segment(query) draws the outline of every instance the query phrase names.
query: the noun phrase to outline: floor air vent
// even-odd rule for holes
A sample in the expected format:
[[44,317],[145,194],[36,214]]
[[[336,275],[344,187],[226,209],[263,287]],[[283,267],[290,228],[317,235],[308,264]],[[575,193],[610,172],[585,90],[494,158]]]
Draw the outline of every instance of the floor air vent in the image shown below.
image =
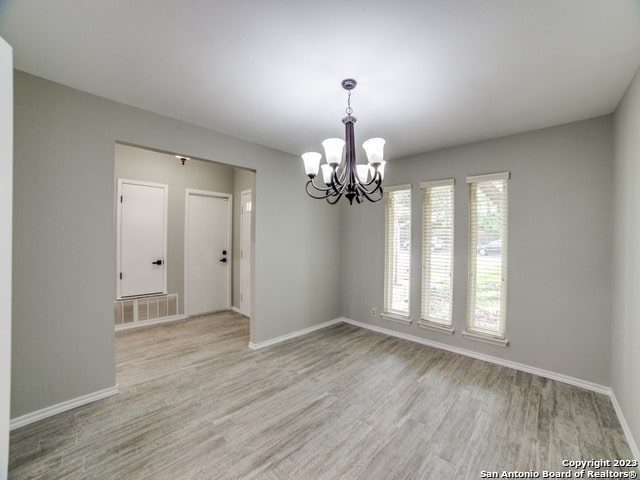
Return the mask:
[[115,326],[121,326],[161,319],[178,315],[178,294],[168,294],[155,296],[135,298],[115,301],[114,310]]

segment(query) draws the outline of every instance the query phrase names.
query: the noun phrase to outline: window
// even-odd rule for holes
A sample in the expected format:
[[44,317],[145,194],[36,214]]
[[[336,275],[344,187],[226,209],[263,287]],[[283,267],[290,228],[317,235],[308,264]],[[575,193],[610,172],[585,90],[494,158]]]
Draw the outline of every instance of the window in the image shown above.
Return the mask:
[[[424,326],[451,327],[452,323],[452,290],[454,221],[454,179],[437,181],[421,182],[423,196],[422,249],[422,298],[421,319],[420,324]],[[449,333],[453,333],[453,329],[448,328]]]
[[409,321],[410,264],[411,240],[411,185],[385,188],[385,272],[384,313],[392,319]]
[[[505,335],[506,286],[508,239],[507,233],[508,221],[508,186],[509,172],[468,177],[469,191],[469,269],[467,335],[504,340]],[[498,342],[506,346],[506,341]]]

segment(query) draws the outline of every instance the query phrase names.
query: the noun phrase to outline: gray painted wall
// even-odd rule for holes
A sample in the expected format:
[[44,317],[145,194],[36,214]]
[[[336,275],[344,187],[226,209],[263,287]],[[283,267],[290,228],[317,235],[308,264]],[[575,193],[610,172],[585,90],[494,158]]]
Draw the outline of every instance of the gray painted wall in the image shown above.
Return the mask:
[[189,188],[230,194],[234,192],[235,168],[206,161],[191,159],[183,165],[175,156],[155,151],[119,144],[115,145],[115,173],[114,192],[116,191],[118,178],[146,181],[168,185],[168,201],[167,278],[168,293],[179,293],[180,314],[184,312],[184,246],[185,190]]
[[[420,318],[420,300],[421,196],[418,182],[453,177],[456,183],[455,197],[454,336],[426,330],[414,325],[406,326],[371,317],[371,306],[381,311],[383,300],[383,237],[384,207],[382,203],[343,208],[342,233],[342,311],[346,317],[466,349],[604,385],[609,385],[610,356],[612,203],[612,118],[608,116],[391,161],[387,165],[385,185],[412,183],[413,187],[411,312],[414,322]],[[466,319],[468,207],[466,176],[510,170],[507,335],[512,344],[507,348],[489,345],[462,337]]]
[[636,443],[636,455],[638,455],[637,446],[640,439],[640,341],[640,254],[638,247],[640,243],[640,192],[638,188],[638,180],[640,176],[640,70],[635,76],[620,104],[615,116],[614,125],[615,175],[614,229],[615,233],[614,250],[612,353],[611,386],[625,417]]
[[[239,308],[240,306],[240,252],[241,192],[247,190],[255,191],[255,172],[248,170],[237,168],[235,170],[233,194],[233,247],[232,251],[233,259],[233,284],[232,305]],[[255,218],[256,217],[252,217],[252,222]]]
[[11,277],[12,233],[13,143],[13,75],[12,48],[0,37],[0,123],[1,127],[0,132],[0,228],[3,232],[0,236],[0,263],[3,267],[0,271],[0,480],[6,480],[8,473],[9,426],[10,410],[11,334],[11,298],[12,282]]
[[308,198],[304,192],[305,173],[297,157],[62,86],[18,71],[14,75],[15,100],[13,324],[12,387],[11,413],[14,417],[115,385],[113,312],[115,261],[114,257],[113,210],[114,149],[116,141],[219,162],[256,170],[255,249],[255,292],[250,341],[264,341],[339,316],[338,257],[320,258],[316,255],[339,237],[340,211]]

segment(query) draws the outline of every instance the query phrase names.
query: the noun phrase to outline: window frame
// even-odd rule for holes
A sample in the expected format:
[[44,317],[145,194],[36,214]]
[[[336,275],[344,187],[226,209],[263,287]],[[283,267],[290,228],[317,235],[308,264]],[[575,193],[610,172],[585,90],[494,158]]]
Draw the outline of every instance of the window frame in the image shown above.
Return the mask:
[[411,324],[411,248],[407,251],[408,259],[408,266],[409,270],[408,274],[407,297],[407,312],[391,309],[393,292],[388,289],[390,284],[389,277],[391,273],[389,269],[393,260],[391,256],[389,241],[390,236],[389,225],[389,201],[393,193],[404,191],[409,192],[409,232],[408,237],[411,242],[412,210],[411,206],[412,198],[412,184],[404,184],[389,187],[385,187],[385,192],[384,199],[385,204],[384,211],[384,285],[383,308],[381,315],[383,319],[401,323]]
[[[421,182],[420,187],[422,194],[422,246],[421,269],[421,307],[419,325],[432,330],[453,334],[455,330],[453,326],[453,295],[455,226],[455,178],[448,178],[439,180]],[[449,273],[449,283],[448,287],[449,305],[446,322],[433,318],[429,318],[428,309],[431,301],[429,293],[431,285],[430,278],[432,269],[431,264],[431,240],[433,227],[426,217],[429,203],[433,189],[441,187],[450,187],[450,195],[451,209],[449,213],[450,219],[450,252],[448,265]]]
[[[506,316],[507,306],[508,268],[508,216],[510,172],[501,172],[491,174],[470,176],[466,179],[469,194],[468,203],[469,212],[468,225],[468,275],[466,328],[462,335],[468,338],[506,347],[510,341],[506,338],[507,320]],[[474,188],[481,182],[504,181],[504,185],[502,197],[502,207],[503,213],[501,217],[500,234],[501,245],[500,288],[500,309],[498,330],[494,331],[478,328],[474,323],[476,309],[477,287],[476,280],[478,261],[477,244],[476,240],[478,232],[474,227],[475,218],[478,213],[473,211],[478,201],[474,197]]]

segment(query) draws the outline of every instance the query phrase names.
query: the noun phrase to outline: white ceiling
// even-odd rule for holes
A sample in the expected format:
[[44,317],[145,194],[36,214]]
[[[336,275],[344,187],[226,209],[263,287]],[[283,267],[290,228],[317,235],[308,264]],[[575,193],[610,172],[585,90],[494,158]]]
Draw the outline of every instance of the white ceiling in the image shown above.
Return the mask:
[[15,68],[82,90],[298,155],[309,150],[320,150],[322,138],[343,135],[341,120],[347,99],[339,81],[351,76],[360,82],[352,94],[358,144],[372,136],[386,137],[388,158],[579,120],[612,112],[640,64],[640,0],[237,0],[4,0],[1,4],[0,35],[13,45]]

